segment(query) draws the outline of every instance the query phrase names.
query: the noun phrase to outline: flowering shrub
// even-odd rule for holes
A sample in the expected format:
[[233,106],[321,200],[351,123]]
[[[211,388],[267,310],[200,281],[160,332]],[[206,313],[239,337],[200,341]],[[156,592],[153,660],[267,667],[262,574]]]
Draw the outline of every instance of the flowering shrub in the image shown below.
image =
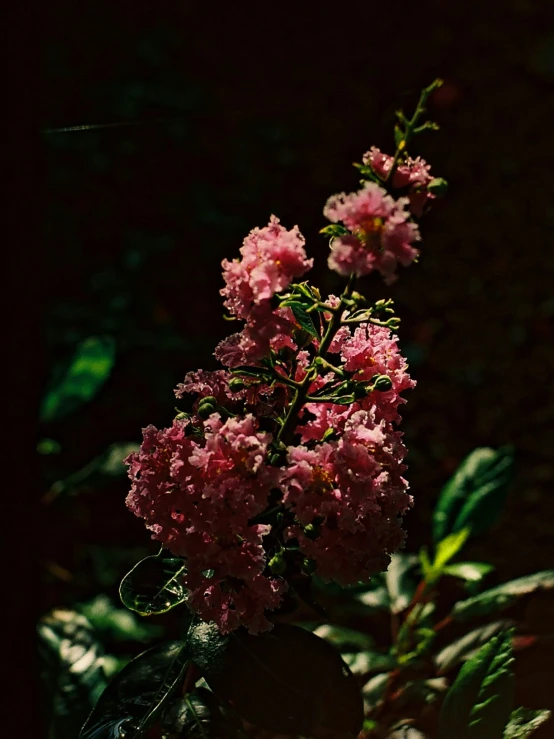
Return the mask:
[[[519,595],[554,588],[554,572],[546,571],[479,593],[479,584],[491,568],[483,563],[453,561],[469,538],[491,526],[507,492],[512,462],[510,450],[476,449],[441,493],[434,515],[434,555],[422,548],[419,558],[399,552],[404,540],[402,517],[414,502],[408,491],[399,409],[414,384],[397,343],[398,320],[390,298],[371,302],[356,290],[356,278],[377,272],[388,286],[419,257],[420,230],[417,222],[445,191],[446,181],[432,177],[428,163],[407,153],[413,136],[436,126],[419,120],[438,81],[424,90],[411,120],[398,112],[395,153],[389,156],[373,146],[356,166],[362,178],[358,191],[333,195],[323,208],[328,224],[320,231],[330,239],[329,268],[345,278],[343,294],[326,296],[304,279],[313,264],[297,225],[288,231],[275,216],[246,236],[237,259],[223,261],[223,305],[240,328],[214,349],[222,369],[189,372],[174,392],[183,408],[166,428],[145,427],[141,447],[126,458],[131,485],[126,504],[163,548],[137,564],[121,582],[122,603],[145,617],[180,608],[183,637],[154,646],[125,666],[103,692],[81,732],[81,739],[160,737],[242,737],[262,731],[293,735],[391,737],[410,725],[414,702],[430,707],[425,717],[437,739],[504,739],[528,736],[549,712],[513,710],[512,621],[487,623],[437,651],[436,638],[443,629],[508,607]],[[345,612],[367,618],[375,612],[387,613],[391,621],[391,644],[376,644],[368,634],[328,624],[336,593]],[[437,588],[445,575],[471,583],[472,596],[458,601],[450,613],[435,618]],[[57,628],[68,639],[70,615],[43,624],[47,641]],[[317,624],[291,625],[291,614],[303,608],[320,619]],[[465,658],[466,662],[449,687],[443,676]],[[75,623],[84,635],[89,621],[80,613]],[[98,666],[94,658],[86,669],[97,678]]]
[[192,395],[191,413],[181,412],[168,429],[146,428],[140,451],[128,457],[132,486],[126,505],[145,521],[154,538],[187,563],[183,580],[190,609],[204,620],[215,622],[223,635],[243,626],[253,634],[273,628],[267,613],[278,609],[296,577],[315,575],[349,586],[387,568],[391,554],[403,544],[401,517],[411,505],[403,461],[405,454],[397,409],[405,400],[401,393],[414,386],[391,329],[397,326],[389,300],[371,304],[354,290],[354,278],[377,270],[391,283],[398,264],[410,266],[419,252],[410,245],[421,237],[405,196],[396,199],[384,189],[390,180],[392,192],[407,187],[421,195],[430,182],[425,163],[400,156],[385,163],[373,153],[367,160],[376,181],[364,181],[359,192],[330,197],[323,214],[338,227],[322,230],[332,235],[329,267],[349,279],[342,295],[323,299],[318,289],[306,282],[294,283],[312,267],[298,226],[287,231],[273,215],[266,227],[254,229],[244,240],[240,259],[223,261],[224,304],[232,317],[244,323],[242,330],[221,342],[214,353],[227,370],[190,372],[175,393],[180,400]]

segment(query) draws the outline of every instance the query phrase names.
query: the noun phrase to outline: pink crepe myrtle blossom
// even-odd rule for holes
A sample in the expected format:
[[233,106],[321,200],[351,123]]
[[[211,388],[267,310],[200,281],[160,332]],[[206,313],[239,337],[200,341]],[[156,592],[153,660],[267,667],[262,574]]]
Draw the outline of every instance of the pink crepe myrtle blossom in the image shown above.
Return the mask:
[[298,540],[301,551],[315,562],[318,574],[325,579],[334,580],[344,585],[367,579],[372,573],[385,569],[392,554],[404,540],[399,518],[413,502],[407,492],[408,484],[401,475],[405,468],[402,462],[406,452],[401,440],[401,434],[383,420],[377,422],[373,414],[362,410],[353,414],[345,424],[344,435],[337,441],[319,444],[313,450],[303,446],[289,447],[286,467],[283,472],[284,503],[294,514],[296,522],[288,528],[287,536]]
[[381,187],[373,182],[366,182],[361,190],[349,194],[343,193],[332,196],[327,202],[323,214],[333,223],[342,223],[351,233],[336,237],[331,241],[331,252],[328,262],[330,268],[342,275],[347,276],[353,273],[358,276],[366,275],[377,269],[383,276],[388,285],[396,279],[395,272],[397,265],[408,266],[415,260],[419,253],[411,244],[420,239],[419,231],[417,225],[409,220],[409,213],[406,209],[408,201],[405,197],[395,200]]
[[242,258],[222,261],[226,286],[220,291],[225,299],[224,304],[232,315],[247,321],[256,317],[257,309],[266,305],[276,293],[284,290],[291,284],[292,280],[301,276],[312,267],[313,259],[308,259],[304,248],[305,240],[296,226],[288,232],[281,224],[278,218],[272,215],[268,226],[261,229],[255,227],[246,238],[240,250]]
[[[407,196],[409,200],[409,209],[415,216],[420,217],[426,205],[437,196],[426,190],[433,177],[430,173],[430,166],[420,157],[414,158],[408,157],[398,165],[392,177],[391,187],[400,189],[409,188]],[[395,157],[382,153],[377,147],[373,147],[363,155],[363,163],[370,166],[376,174],[384,180],[388,176]]]
[[228,337],[218,344],[215,351],[215,356],[221,363],[230,368],[234,368],[243,365],[256,364],[272,350],[276,352],[283,348],[298,349],[292,337],[297,325],[292,312],[289,307],[271,309],[268,300],[265,305],[252,314],[248,323],[244,326],[243,330]]
[[262,612],[278,607],[286,583],[264,575],[266,560],[263,539],[270,527],[248,523],[251,518],[265,509],[270,491],[278,482],[279,470],[266,464],[266,451],[272,435],[259,431],[256,419],[250,414],[240,418],[231,418],[224,422],[215,412],[204,423],[204,440],[200,443],[197,436],[187,435],[188,421],[174,421],[172,427],[160,431],[151,426],[144,430],[143,442],[139,450],[127,458],[132,486],[126,502],[130,510],[145,521],[153,537],[173,553],[185,559],[187,568],[184,583],[191,591],[190,606],[204,618],[215,620],[223,632],[244,625],[254,631],[271,626]]

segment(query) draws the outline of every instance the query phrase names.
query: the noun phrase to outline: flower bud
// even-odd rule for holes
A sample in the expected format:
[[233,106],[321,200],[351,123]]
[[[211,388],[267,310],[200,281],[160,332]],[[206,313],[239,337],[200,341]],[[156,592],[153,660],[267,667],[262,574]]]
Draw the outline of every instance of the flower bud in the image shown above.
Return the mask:
[[313,540],[317,539],[321,533],[321,529],[320,525],[316,524],[308,524],[304,529],[304,533],[307,538]]
[[384,392],[390,390],[392,387],[392,380],[386,375],[380,375],[375,379],[374,384],[374,389]]
[[270,570],[273,574],[277,575],[281,575],[285,573],[287,567],[285,559],[282,553],[278,553],[272,557],[268,564]]
[[233,392],[237,392],[247,387],[243,380],[238,377],[234,377],[229,380],[228,387]]
[[207,419],[210,415],[216,411],[217,401],[214,396],[207,396],[201,399],[197,410],[197,414],[203,419]]

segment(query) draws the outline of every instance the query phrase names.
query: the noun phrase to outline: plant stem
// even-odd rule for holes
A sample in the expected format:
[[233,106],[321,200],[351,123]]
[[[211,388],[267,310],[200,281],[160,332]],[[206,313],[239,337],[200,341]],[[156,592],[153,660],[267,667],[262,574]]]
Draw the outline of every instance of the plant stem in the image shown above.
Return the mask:
[[[305,377],[296,391],[282,426],[277,436],[277,441],[287,446],[291,442],[293,437],[297,416],[302,407],[305,403],[308,396],[309,387],[312,381],[312,374],[311,370],[316,366],[313,362],[307,370]],[[317,353],[316,357],[324,359],[330,345],[341,324],[341,319],[342,313],[345,307],[345,302],[350,296],[352,292],[355,278],[353,273],[349,279],[348,283],[341,297],[341,301],[334,312],[328,324]]]
[[443,84],[442,80],[438,79],[422,90],[421,94],[414,113],[410,120],[404,119],[405,129],[403,137],[398,144],[396,150],[392,165],[384,181],[386,183],[390,183],[398,166],[401,155],[405,151],[410,140],[413,135],[419,118],[425,111],[425,105],[432,92]]

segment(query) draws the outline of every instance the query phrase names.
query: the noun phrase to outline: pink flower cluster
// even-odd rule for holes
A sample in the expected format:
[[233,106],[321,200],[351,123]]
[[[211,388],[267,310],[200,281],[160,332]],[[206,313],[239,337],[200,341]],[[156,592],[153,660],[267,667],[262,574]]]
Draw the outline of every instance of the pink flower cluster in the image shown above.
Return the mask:
[[[266,386],[257,385],[234,392],[229,388],[230,374],[227,370],[190,372],[175,392],[180,399],[191,393],[197,396],[189,420],[176,420],[169,429],[146,428],[140,451],[127,458],[132,485],[127,501],[128,508],[144,519],[154,538],[175,554],[186,560],[190,608],[207,620],[215,621],[224,634],[242,625],[254,633],[272,627],[265,613],[279,607],[288,582],[270,571],[268,564],[280,541],[314,562],[319,576],[345,584],[366,580],[371,573],[383,570],[404,538],[399,519],[412,502],[403,475],[405,450],[395,425],[402,392],[416,384],[408,377],[406,364],[389,329],[364,323],[352,332],[347,326],[340,329],[329,350],[340,357],[341,368],[361,383],[370,383],[374,375],[387,375],[392,382],[389,390],[370,392],[357,402],[347,406],[331,403],[306,403],[301,412],[293,443],[279,462],[270,464],[272,433],[261,431],[256,417],[272,419],[284,409],[286,398]],[[252,520],[269,507],[271,497],[279,502],[283,515],[280,532]],[[196,411],[207,396],[232,415],[226,421],[218,411],[203,420]],[[310,353],[301,351],[296,357],[297,381],[303,379]],[[309,393],[334,380],[332,372],[313,381]]]
[[305,240],[296,226],[288,232],[273,215],[267,227],[253,229],[245,239],[241,248],[242,259],[223,260],[225,287],[220,292],[225,298],[224,304],[232,315],[246,322],[244,329],[221,342],[216,350],[216,356],[225,366],[234,367],[255,362],[268,353],[269,348],[276,351],[284,347],[297,348],[291,336],[296,325],[290,308],[273,308],[271,300],[275,294],[288,288],[293,280],[301,276],[312,267],[313,260],[307,258],[304,246]]
[[[273,215],[267,227],[252,230],[243,242],[240,259],[223,261],[224,303],[231,316],[245,323],[242,330],[221,342],[214,353],[226,369],[190,372],[178,387],[175,395],[189,404],[189,413],[181,413],[169,428],[159,430],[151,426],[144,429],[142,446],[127,459],[132,486],[126,502],[132,512],[144,519],[152,537],[185,562],[189,607],[207,621],[215,621],[223,634],[244,626],[253,634],[271,628],[268,612],[278,609],[293,577],[311,572],[346,585],[366,580],[372,573],[384,570],[403,540],[400,518],[412,503],[403,474],[406,451],[397,427],[404,391],[414,386],[392,331],[360,317],[361,298],[348,287],[342,298],[331,296],[323,303],[318,291],[301,284],[294,293],[295,313],[278,297],[311,268],[298,227],[287,231]],[[408,194],[396,200],[375,182],[366,182],[359,191],[330,197],[323,213],[332,223],[342,224],[332,242],[329,267],[345,277],[379,271],[388,283],[394,281],[397,265],[409,266],[418,255],[419,230],[410,215],[421,213],[428,197],[429,167],[421,160],[404,159],[393,175],[391,185]],[[393,161],[374,147],[363,159],[384,180]]]
[[[411,213],[418,217],[422,215],[426,206],[431,200],[435,199],[435,195],[427,189],[433,178],[430,172],[430,166],[420,156],[415,159],[408,157],[397,166],[392,178],[391,186],[396,189],[406,189]],[[370,166],[381,179],[387,179],[395,157],[382,153],[377,147],[373,147],[363,155],[363,163]]]
[[347,276],[353,273],[360,277],[377,269],[385,278],[385,282],[390,283],[396,279],[395,273],[397,265],[409,266],[419,254],[418,250],[411,245],[420,238],[418,226],[409,219],[410,214],[406,207],[409,202],[407,198],[393,199],[384,189],[374,182],[366,182],[361,190],[349,194],[343,193],[332,196],[327,202],[323,213],[332,223],[341,223],[351,232],[333,239],[328,263],[330,268],[342,275]]
[[191,608],[206,620],[216,622],[225,634],[243,624],[253,633],[271,627],[263,611],[277,608],[287,587],[283,579],[265,576],[266,558],[263,542],[271,527],[249,523],[250,519],[264,510],[270,491],[278,482],[279,470],[267,464],[265,458],[271,436],[258,430],[257,422],[252,415],[223,422],[218,414],[213,414],[204,423],[202,441],[189,434],[189,421],[175,421],[170,428],[159,431],[152,426],[144,429],[141,449],[127,459],[132,486],[126,502],[131,511],[144,519],[154,538],[175,554],[186,558],[187,572],[184,581],[190,592],[189,601]]

